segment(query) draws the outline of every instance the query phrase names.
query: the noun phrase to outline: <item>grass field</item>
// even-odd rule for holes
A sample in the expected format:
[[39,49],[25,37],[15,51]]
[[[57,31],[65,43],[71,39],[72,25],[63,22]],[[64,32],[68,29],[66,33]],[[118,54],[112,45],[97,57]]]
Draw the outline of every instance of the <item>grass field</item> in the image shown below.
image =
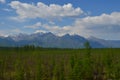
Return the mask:
[[120,80],[120,49],[114,49],[110,48],[102,49],[90,49],[92,50],[84,49],[53,49],[35,48],[31,48],[33,47],[28,48],[24,47],[25,48],[0,48],[0,80]]

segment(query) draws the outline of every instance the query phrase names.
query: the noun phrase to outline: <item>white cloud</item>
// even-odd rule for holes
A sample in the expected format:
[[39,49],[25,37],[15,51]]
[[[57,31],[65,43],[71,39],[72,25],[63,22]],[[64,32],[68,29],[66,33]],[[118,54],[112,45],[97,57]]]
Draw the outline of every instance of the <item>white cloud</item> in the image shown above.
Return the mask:
[[55,22],[51,21],[47,22],[52,25],[55,25]]
[[113,36],[115,36],[113,37],[117,39],[119,38],[120,40],[120,37],[117,35],[120,35],[120,12],[114,12],[110,14],[103,14],[99,16],[95,16],[91,17],[89,16],[81,19],[77,19],[72,25],[64,26],[63,27],[52,25],[47,25],[45,24],[44,23],[43,28],[49,32],[52,32],[56,34],[61,35],[68,33],[73,34],[78,34],[86,37],[93,36],[101,38],[110,39],[112,35]]
[[103,14],[99,16],[90,17],[86,17],[82,19],[77,19],[74,24],[74,26],[72,30],[72,31],[85,36],[96,35],[94,36],[107,34],[110,35],[108,34],[119,33],[120,35],[120,13],[118,12],[114,12],[110,14]]
[[41,22],[37,22],[36,24],[29,26],[25,26],[25,28],[29,28],[36,29],[41,27],[42,25],[42,23]]
[[44,30],[37,30],[33,33],[42,33],[40,32],[45,33],[48,31]]
[[0,30],[0,38],[2,36],[7,37],[9,35],[7,34],[2,30]]
[[9,21],[10,20],[21,22],[25,22],[26,20],[27,19],[23,19],[19,17],[8,17]]
[[68,28],[72,26],[65,26],[61,27],[59,26],[55,26],[43,25],[43,26],[48,32],[52,32],[59,35],[62,35],[70,32],[70,28]]
[[45,32],[43,33],[47,32],[51,32],[58,35],[63,35],[67,33],[70,33],[70,27],[72,26],[64,26],[62,27],[53,25],[43,24],[40,29],[36,30],[35,33],[41,32]]
[[48,18],[53,18],[68,17],[78,16],[84,13],[83,12],[78,6],[78,8],[74,8],[72,5],[72,4],[69,3],[62,6],[61,5],[53,4],[47,5],[41,2],[38,2],[36,5],[32,4],[24,3],[17,1],[12,1],[10,4],[11,7],[16,10],[16,14],[17,13],[19,18],[23,19],[28,18],[45,18],[43,19]]
[[11,35],[20,34],[18,33],[23,33],[23,31],[17,28],[13,29],[3,30],[0,30],[0,36],[2,36],[6,37]]
[[9,12],[13,10],[10,9],[5,8],[2,10]]
[[0,3],[5,3],[7,1],[3,0],[0,0]]
[[24,31],[20,31],[22,30],[16,28],[16,29],[11,30],[12,33],[22,33]]

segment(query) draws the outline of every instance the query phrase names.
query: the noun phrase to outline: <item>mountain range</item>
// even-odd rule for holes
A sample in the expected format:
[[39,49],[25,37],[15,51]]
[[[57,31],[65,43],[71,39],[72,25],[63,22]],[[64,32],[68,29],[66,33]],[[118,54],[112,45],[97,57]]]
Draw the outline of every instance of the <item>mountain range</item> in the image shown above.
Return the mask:
[[54,33],[48,32],[50,33],[36,33],[28,35],[29,34],[23,34],[21,33],[15,36],[11,36],[5,37],[1,36],[0,39],[0,46],[3,47],[11,47],[20,46],[31,45],[43,47],[50,48],[84,48],[84,43],[88,41],[90,44],[92,48],[108,48],[106,47],[120,48],[120,40],[106,40],[93,37],[87,38],[85,38],[79,35],[74,35],[66,34],[62,36],[58,36],[53,34]]

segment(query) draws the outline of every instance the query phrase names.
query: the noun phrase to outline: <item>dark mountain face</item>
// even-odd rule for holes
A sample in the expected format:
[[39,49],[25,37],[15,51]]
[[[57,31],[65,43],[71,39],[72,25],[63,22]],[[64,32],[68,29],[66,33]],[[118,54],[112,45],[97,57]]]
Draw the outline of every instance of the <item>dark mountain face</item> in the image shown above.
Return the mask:
[[111,47],[112,44],[114,48],[115,47],[120,47],[120,45],[116,45],[119,44],[120,44],[120,41],[108,41],[96,38],[89,38],[87,39],[81,36],[77,35],[71,35],[67,34],[63,36],[59,37],[61,36],[57,36],[49,32],[50,33],[39,33],[27,35],[25,34],[20,34],[16,36],[2,37],[0,37],[0,46],[20,46],[29,45],[33,45],[43,47],[59,48],[84,48],[84,44],[87,40],[88,42],[89,40],[91,47],[96,48],[100,48]]
[[120,40],[108,40],[110,45],[108,45],[114,48],[115,47],[116,49],[116,47],[119,48],[120,48]]
[[16,44],[14,40],[12,38],[8,37],[3,37],[1,38],[0,39],[0,46],[4,47],[9,46],[7,47],[11,46],[11,47],[15,45]]

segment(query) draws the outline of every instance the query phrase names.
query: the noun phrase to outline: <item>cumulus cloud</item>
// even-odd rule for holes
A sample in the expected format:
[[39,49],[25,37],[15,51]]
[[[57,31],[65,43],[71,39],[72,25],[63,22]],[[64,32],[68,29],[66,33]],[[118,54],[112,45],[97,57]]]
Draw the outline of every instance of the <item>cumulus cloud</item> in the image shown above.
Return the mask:
[[82,19],[77,19],[74,24],[74,28],[71,30],[74,30],[74,32],[81,34],[85,36],[94,35],[101,35],[108,34],[119,33],[120,35],[120,13],[118,12],[114,12],[110,14],[103,14],[99,16],[90,17],[86,17]]
[[53,25],[49,26],[51,25],[45,25],[47,24],[43,25],[44,30],[49,31],[47,32],[51,32],[58,35],[63,35],[67,33],[70,33],[70,27],[72,26],[64,26],[62,27]]
[[45,30],[37,30],[33,33],[47,33],[47,31]]
[[65,26],[61,27],[56,25],[42,24],[41,22],[38,22],[30,26],[26,26],[23,28],[31,28],[36,30],[34,33],[44,32],[43,33],[47,32],[51,32],[58,35],[63,35],[67,33],[70,33],[70,27],[72,26]]
[[65,17],[69,17],[78,16],[84,13],[83,12],[81,9],[82,8],[77,7],[79,8],[74,8],[71,3],[65,4],[63,6],[55,4],[53,4],[47,5],[41,2],[39,2],[35,5],[26,3],[24,3],[17,1],[12,1],[10,4],[11,7],[16,10],[16,14],[17,13],[19,18],[23,19],[28,18],[45,18],[43,19],[48,18],[54,18]]
[[0,3],[5,3],[7,1],[3,0],[0,0]]
[[41,27],[45,28],[43,29],[49,32],[52,32],[59,35],[62,35],[67,33],[72,34],[78,34],[86,37],[93,36],[101,38],[110,38],[111,36],[115,36],[113,37],[118,38],[118,35],[120,35],[120,12],[114,12],[110,14],[103,14],[99,16],[95,16],[91,17],[89,16],[81,19],[77,19],[72,25],[64,26],[63,27],[59,26],[51,25],[53,26],[47,25],[46,24]]
[[8,36],[17,34],[22,33],[23,33],[23,31],[17,28],[13,29],[5,30],[0,30],[0,36],[8,37]]
[[13,32],[16,33],[22,33],[23,31],[19,29],[16,28],[16,29],[11,30],[12,34]]
[[29,28],[37,30],[33,33],[37,33],[41,32],[45,33],[46,32],[51,32],[55,34],[62,35],[67,33],[65,32],[69,32],[69,27],[71,26],[65,26],[61,27],[59,26],[46,24],[42,24],[41,22],[38,22],[32,25],[26,26],[23,28]]
[[13,11],[11,9],[5,8],[4,7],[3,11],[7,11],[8,12]]
[[25,26],[25,28],[29,28],[36,29],[41,27],[42,25],[42,23],[41,22],[37,22],[36,24],[29,26]]

